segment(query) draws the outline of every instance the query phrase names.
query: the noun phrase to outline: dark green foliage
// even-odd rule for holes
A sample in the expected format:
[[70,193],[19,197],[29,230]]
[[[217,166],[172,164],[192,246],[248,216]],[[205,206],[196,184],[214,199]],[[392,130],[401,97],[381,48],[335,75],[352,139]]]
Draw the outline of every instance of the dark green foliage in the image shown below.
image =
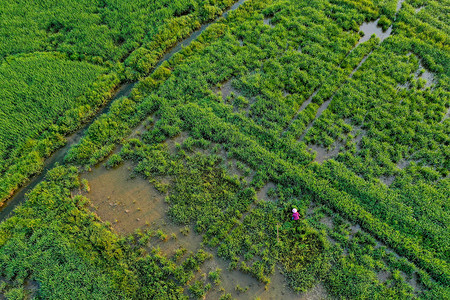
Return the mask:
[[121,156],[117,154],[113,154],[107,161],[106,163],[106,167],[108,168],[112,168],[118,166],[122,161],[122,160]]

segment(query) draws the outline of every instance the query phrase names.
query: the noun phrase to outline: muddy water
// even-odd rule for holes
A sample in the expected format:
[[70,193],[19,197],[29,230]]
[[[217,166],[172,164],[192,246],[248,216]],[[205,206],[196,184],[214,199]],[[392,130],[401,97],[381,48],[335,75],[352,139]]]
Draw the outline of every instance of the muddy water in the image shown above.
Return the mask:
[[276,186],[273,182],[269,182],[265,185],[258,191],[256,195],[258,199],[265,201],[275,200],[271,197],[268,195],[269,190],[276,188]]
[[[360,31],[364,32],[364,35],[360,40],[357,45],[364,42],[369,40],[372,35],[374,34],[379,38],[381,42],[391,35],[392,31],[392,25],[385,31],[382,30],[381,26],[378,26],[378,23],[379,19],[376,20],[371,22],[364,22],[360,27]],[[397,15],[402,6],[402,3],[406,0],[400,0],[397,2],[396,11],[396,15]]]
[[91,210],[97,214],[102,220],[110,222],[115,231],[120,234],[128,234],[133,233],[136,229],[148,226],[161,219],[165,216],[165,196],[159,192],[146,180],[137,175],[133,180],[130,176],[133,166],[130,162],[125,162],[116,168],[108,170],[101,165],[93,168],[91,172],[83,174],[81,176],[89,181],[90,191],[86,195],[91,201],[92,205]]
[[[167,217],[163,217],[157,220],[156,224],[150,226],[151,230],[161,230],[169,237],[165,241],[155,237],[149,242],[149,250],[159,248],[161,252],[169,257],[174,255],[176,250],[182,248],[186,249],[188,254],[190,252],[195,252],[201,249],[213,254],[213,257],[205,262],[201,267],[199,272],[195,274],[195,279],[202,279],[202,274],[206,274],[217,269],[221,269],[220,276],[220,283],[218,286],[214,285],[212,289],[206,295],[206,299],[218,299],[225,293],[230,293],[236,299],[254,299],[258,297],[262,299],[299,299],[300,295],[293,292],[286,284],[283,274],[277,269],[271,278],[271,282],[267,287],[251,276],[238,270],[228,270],[229,262],[217,256],[215,249],[202,247],[202,236],[194,232],[193,226],[174,225]],[[246,291],[239,291],[238,286]],[[323,299],[321,298],[304,298],[307,299]],[[177,237],[172,237],[174,233]]]
[[[426,80],[425,88],[431,86],[434,82],[434,74],[426,69],[423,65],[422,62],[419,62],[419,68],[415,74],[415,79],[421,78],[425,80]],[[424,73],[420,74],[420,72],[422,69]]]
[[[164,201],[165,195],[160,193],[146,180],[140,177],[130,178],[130,171],[134,166],[130,163],[126,162],[114,169],[107,170],[102,166],[96,167],[90,172],[81,175],[89,181],[90,191],[85,195],[91,199],[92,206],[91,210],[97,214],[102,220],[110,222],[114,230],[120,234],[132,234],[138,229],[148,229],[153,231],[162,230],[168,237],[163,240],[155,236],[149,241],[149,250],[159,248],[161,252],[170,257],[174,255],[177,249],[183,248],[190,252],[195,252],[202,248],[202,236],[194,232],[193,227],[173,224],[167,215],[168,204]],[[262,299],[323,299],[325,294],[324,288],[314,288],[309,292],[302,295],[297,294],[287,287],[284,277],[278,269],[271,278],[271,282],[267,287],[249,275],[237,270],[227,270],[229,262],[218,257],[215,253],[215,249],[206,249],[206,251],[213,253],[213,258],[207,261],[202,265],[200,273],[196,274],[197,279],[201,277],[201,273],[208,273],[217,269],[221,269],[221,283],[206,295],[206,299],[218,299],[224,292],[229,293],[236,299],[254,299],[258,296]],[[275,185],[267,184],[262,190],[266,190]],[[246,291],[239,291],[238,286]]]
[[309,146],[310,150],[311,150],[316,153],[316,155],[314,161],[318,162],[319,163],[323,163],[325,160],[330,159],[335,157],[339,154],[341,147],[343,144],[336,142],[333,149],[329,150],[323,147],[317,145],[313,145]]
[[[216,300],[225,293],[231,294],[234,299],[246,299],[251,300],[260,298],[261,299],[275,300],[282,299],[299,299],[300,295],[293,292],[287,285],[285,281],[284,276],[277,267],[275,272],[271,277],[271,282],[266,286],[249,275],[237,270],[227,270],[228,262],[220,258],[215,257],[211,260],[206,262],[202,267],[202,271],[206,273],[213,271],[218,268],[222,269],[220,278],[221,282],[220,286],[211,291],[206,295],[206,299]],[[240,291],[238,287],[242,288]]]
[[364,22],[360,27],[360,31],[364,32],[364,36],[360,39],[355,47],[360,44],[369,40],[372,35],[374,34],[379,38],[381,42],[391,35],[392,31],[392,26],[391,26],[385,31],[383,31],[381,27],[378,26],[378,23],[379,19],[376,20],[371,22]]
[[[321,299],[326,298],[326,292],[320,284],[304,294],[296,294],[286,285],[285,278],[278,268],[271,277],[271,283],[266,286],[249,275],[237,270],[228,270],[229,262],[217,256],[216,249],[205,248],[202,244],[203,237],[196,233],[191,225],[187,226],[174,224],[167,215],[168,205],[164,200],[166,195],[160,193],[146,180],[138,176],[132,179],[130,176],[133,165],[127,161],[116,168],[107,170],[102,166],[97,166],[90,172],[81,175],[89,181],[90,191],[85,195],[91,199],[92,205],[91,209],[104,221],[110,222],[114,230],[120,234],[128,234],[133,233],[138,229],[155,231],[160,230],[167,236],[161,239],[157,235],[152,237],[148,245],[148,251],[158,249],[164,254],[171,258],[179,248],[186,249],[188,253],[203,249],[213,254],[212,258],[208,260],[201,266],[201,270],[195,274],[195,279],[207,278],[208,273],[217,269],[221,269],[220,282],[218,286],[214,285],[212,290],[208,292],[205,299],[217,299],[225,293],[229,293],[236,299],[254,299],[258,297],[262,299]],[[275,186],[271,181],[257,192],[260,199],[268,199],[267,191]],[[172,147],[177,141],[181,142],[187,137],[181,133],[178,138],[171,139]],[[233,166],[238,162],[231,159]],[[218,155],[225,155],[223,152]]]

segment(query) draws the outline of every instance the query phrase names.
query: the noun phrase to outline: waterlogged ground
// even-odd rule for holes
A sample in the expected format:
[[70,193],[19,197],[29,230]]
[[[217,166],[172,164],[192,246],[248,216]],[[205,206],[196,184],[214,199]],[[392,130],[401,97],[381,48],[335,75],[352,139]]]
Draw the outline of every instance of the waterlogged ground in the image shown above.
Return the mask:
[[[323,212],[324,206],[313,204],[307,209],[307,219],[314,224],[319,229],[325,229],[328,241],[335,246],[339,243],[339,247],[343,247],[343,255],[348,256],[351,250],[343,240],[337,241],[336,238],[343,238],[348,242],[356,241],[365,235],[369,236],[368,232],[362,229],[360,225],[344,220],[332,213],[328,214]],[[418,282],[418,274],[414,272],[409,275],[402,271],[400,271],[397,279],[405,282],[412,287],[414,293],[417,295],[424,289]],[[376,239],[373,239],[373,249],[381,249],[386,254],[385,261],[389,260],[398,262],[402,260],[402,257],[396,253],[393,249],[387,246],[382,242]],[[385,283],[394,277],[393,272],[384,266],[380,267],[375,270],[377,280],[381,283]],[[311,292],[318,287],[316,287],[308,292]]]
[[103,220],[111,223],[114,229],[120,234],[131,234],[137,229],[153,223],[158,222],[164,217],[164,200],[165,196],[159,192],[146,180],[138,176],[132,179],[130,175],[133,167],[131,163],[126,162],[118,167],[109,170],[101,165],[93,168],[91,172],[86,173],[81,176],[89,181],[90,191],[87,195],[90,199],[92,203],[91,210],[94,212]]
[[[299,294],[293,292],[286,284],[285,279],[278,266],[271,278],[271,282],[267,286],[249,275],[237,270],[228,270],[229,262],[217,256],[215,249],[211,249],[202,245],[202,236],[196,233],[193,227],[174,224],[167,215],[168,205],[164,200],[167,194],[159,192],[152,183],[138,175],[133,174],[134,165],[127,161],[114,168],[107,170],[103,164],[99,164],[90,171],[82,174],[82,178],[88,180],[90,191],[82,193],[91,200],[91,211],[98,215],[102,221],[111,223],[112,229],[122,236],[134,234],[137,230],[146,231],[152,231],[154,234],[147,247],[148,252],[159,251],[167,257],[173,257],[179,249],[185,249],[186,253],[193,252],[203,249],[213,254],[212,258],[205,262],[195,276],[195,280],[206,280],[208,272],[221,269],[220,283],[208,292],[205,299],[217,299],[224,294],[231,294],[233,298],[240,299],[302,299],[315,300],[324,299],[328,296],[321,282],[307,292]],[[269,182],[257,192],[258,199],[265,201],[275,200],[267,193],[276,187],[273,182]],[[175,151],[175,144],[181,144],[187,136],[182,134],[178,137],[167,142],[169,151]],[[229,171],[233,176],[241,173],[236,167],[236,160],[229,160],[227,166],[231,167]]]

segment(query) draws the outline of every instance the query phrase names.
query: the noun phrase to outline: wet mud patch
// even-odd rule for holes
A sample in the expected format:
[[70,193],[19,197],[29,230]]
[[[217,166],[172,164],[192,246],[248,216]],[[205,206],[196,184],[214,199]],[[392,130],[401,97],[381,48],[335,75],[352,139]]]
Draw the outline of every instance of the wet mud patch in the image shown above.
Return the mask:
[[297,119],[299,115],[312,101],[312,100],[319,90],[317,87],[316,90],[302,103],[297,111],[293,116],[289,123],[286,127],[282,132],[283,135],[289,128],[293,122]]
[[272,18],[264,18],[263,20],[263,24],[272,27],[270,28],[276,27],[272,24],[271,20],[272,22]]
[[435,78],[434,74],[426,69],[423,65],[421,61],[419,63],[419,67],[415,74],[415,79],[419,79],[421,78],[426,81],[424,88],[431,87],[433,84],[435,80]]
[[154,118],[151,116],[150,116],[143,121],[137,126],[133,129],[131,133],[128,137],[127,139],[136,138],[140,137],[142,134],[150,130],[155,122]]
[[153,232],[153,237],[150,241],[147,250],[151,251],[151,250],[159,248],[162,253],[168,257],[173,257],[181,249],[185,249],[187,253],[192,252],[196,252],[202,248],[202,236],[196,233],[193,226],[189,225],[178,225],[173,223],[167,216],[163,216],[152,224],[148,229]]
[[227,170],[231,176],[237,176],[241,181],[244,180],[249,184],[252,180],[255,172],[248,167],[244,164],[236,159],[232,158],[233,159],[227,159],[225,154],[225,156],[222,156],[224,160],[224,163]]
[[[195,277],[190,283],[199,280],[207,284],[208,282],[208,274],[220,269],[219,281],[217,285],[212,282],[212,289],[206,294],[205,299],[218,299],[225,294],[229,294],[236,299],[254,299],[259,297],[261,299],[298,299],[299,295],[293,292],[288,286],[284,276],[278,268],[270,278],[271,282],[267,286],[248,274],[236,269],[229,270],[230,261],[218,257],[215,250],[202,245],[202,235],[195,233],[193,225],[178,225],[174,224],[166,217],[149,228],[153,233],[153,237],[150,241],[148,251],[152,251],[158,249],[165,255],[170,258],[174,259],[177,252],[181,252],[186,253],[178,259],[183,259],[191,252],[196,252],[201,249],[213,254],[213,257],[202,264],[199,271],[195,273]],[[165,235],[161,238],[161,234]]]
[[328,293],[327,292],[322,282],[320,282],[308,291],[302,294],[301,295],[299,299],[302,300],[316,300],[329,299]]
[[271,281],[267,286],[249,275],[237,270],[228,270],[228,262],[215,256],[212,259],[204,263],[202,267],[202,271],[207,274],[211,271],[215,270],[218,268],[222,270],[220,273],[220,284],[208,293],[205,299],[209,299],[213,300],[218,299],[225,294],[230,294],[235,299],[243,299],[247,300],[260,299],[271,299],[275,300],[282,299],[299,299],[299,295],[293,292],[288,286],[284,276],[277,267],[270,279]]
[[384,176],[380,178],[380,181],[386,185],[389,186],[393,183],[396,177],[397,176]]
[[270,181],[265,185],[261,188],[261,189],[257,191],[257,197],[259,200],[268,201],[273,201],[276,199],[274,193],[274,191],[276,187],[275,183],[274,183]]
[[186,132],[181,132],[180,134],[175,137],[171,138],[166,140],[165,143],[167,145],[169,153],[173,155],[174,154],[176,154],[177,150],[177,144],[181,146],[185,140],[189,137],[189,134]]
[[353,236],[360,231],[361,231],[361,228],[359,224],[354,224],[350,226],[350,232],[351,236]]
[[118,167],[108,170],[101,166],[94,167],[91,172],[82,174],[82,178],[87,179],[89,183],[90,190],[86,195],[91,201],[91,210],[95,213],[104,221],[111,223],[113,228],[117,233],[126,235],[132,233],[137,229],[151,224],[163,218],[166,210],[165,195],[157,191],[155,187],[146,180],[140,177],[131,178],[130,175],[134,167],[131,163],[125,162]]
[[358,64],[351,72],[348,77],[350,78],[354,77],[353,76],[360,68],[372,53],[372,50],[370,53],[363,57],[363,58]]
[[322,147],[317,145],[313,145],[309,146],[309,150],[316,154],[315,157],[314,161],[319,162],[317,163],[322,163],[326,160],[336,157],[339,153],[342,145],[341,143],[336,142],[331,150]]
[[400,160],[397,165],[398,168],[403,170],[404,169],[409,166],[410,162],[411,161],[405,160]]
[[416,15],[418,13],[423,9],[426,7],[424,6],[422,6],[420,7],[416,9],[415,10]]
[[[331,97],[322,103],[317,111],[315,116],[313,120],[311,121],[303,132],[298,141],[302,141],[309,131],[313,126],[314,125],[316,120],[321,116],[323,112],[327,109],[331,102],[334,97],[335,94],[334,93]],[[310,97],[314,97],[315,94],[313,93],[314,94]]]
[[362,43],[363,43],[369,40],[372,35],[375,34],[380,40],[381,43],[383,41],[392,34],[392,26],[390,26],[385,32],[379,25],[378,27],[378,23],[380,19],[377,19],[377,20],[369,22],[364,22],[360,27],[360,32],[361,30],[364,34],[355,46],[355,47]]
[[402,3],[406,0],[399,0],[397,3],[396,9],[396,13],[399,13],[397,12],[401,9],[402,5]]
[[[426,90],[424,89],[431,88],[431,90],[436,82],[435,75],[435,74],[426,69],[422,63],[420,59],[418,69],[414,72],[413,76],[414,80],[419,81],[417,84],[417,88],[421,90]],[[402,84],[397,85],[397,89],[410,89],[414,88],[414,85],[409,80]]]
[[314,210],[315,206],[313,205],[311,205],[307,208],[306,213],[306,218],[309,218],[313,216],[314,214]]
[[324,224],[326,226],[331,229],[333,229],[334,225],[333,227],[333,221],[332,217],[325,215],[322,219],[321,217],[320,223]]
[[356,146],[356,150],[359,151],[361,150],[361,141],[363,137],[367,135],[367,131],[366,130],[359,126],[355,126],[354,129],[351,134],[355,137],[354,138],[353,142],[354,142]]
[[382,270],[383,271],[378,271],[377,274],[377,278],[379,282],[383,283],[387,281],[387,280],[390,276],[391,275],[390,272]]
[[252,169],[246,164],[234,158],[230,158],[228,153],[222,146],[218,144],[212,143],[210,148],[208,152],[203,154],[210,155],[216,155],[222,158],[223,166],[231,176],[237,176],[242,181],[243,179],[247,183],[252,182],[256,172]]
[[419,282],[417,273],[415,272],[414,272],[409,280],[407,281],[409,285],[411,285],[413,288],[415,293],[418,293],[423,290],[423,288]]
[[[233,104],[228,102],[232,101],[231,100],[231,96],[240,96],[241,94],[239,91],[232,86],[232,80],[234,79],[229,79],[219,85],[215,90],[215,92],[219,94],[220,93],[222,97],[222,101],[227,104]],[[240,40],[241,47],[243,45],[243,41]]]
[[447,113],[446,113],[441,121],[442,124],[446,119],[448,119],[450,116],[450,108],[448,108]]
[[21,289],[24,297],[20,298],[25,300],[32,299],[36,299],[40,286],[38,282],[34,280],[29,279],[25,279],[22,284],[18,284],[6,279],[5,277],[0,276],[0,300],[7,299],[17,299],[13,296],[7,294],[10,292],[14,293],[13,289]]

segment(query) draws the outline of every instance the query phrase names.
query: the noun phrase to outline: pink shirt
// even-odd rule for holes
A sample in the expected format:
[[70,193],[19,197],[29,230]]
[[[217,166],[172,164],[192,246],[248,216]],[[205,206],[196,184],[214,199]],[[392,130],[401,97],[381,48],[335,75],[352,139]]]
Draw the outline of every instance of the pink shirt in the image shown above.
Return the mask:
[[296,212],[292,214],[293,219],[295,220],[299,220],[300,215],[298,214],[300,213]]

